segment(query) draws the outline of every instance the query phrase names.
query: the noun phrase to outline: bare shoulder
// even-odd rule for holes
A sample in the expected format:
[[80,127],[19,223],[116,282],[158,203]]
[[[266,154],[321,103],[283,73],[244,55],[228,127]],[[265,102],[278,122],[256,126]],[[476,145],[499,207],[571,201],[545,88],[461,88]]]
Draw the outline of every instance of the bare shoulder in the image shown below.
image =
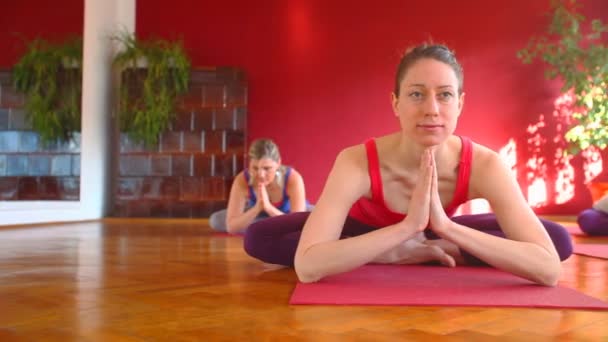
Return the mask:
[[499,154],[487,147],[483,145],[473,142],[472,147],[473,158],[472,159],[472,167],[475,168],[484,167],[497,162],[501,162]]
[[300,172],[298,170],[291,166],[288,167],[291,169],[289,177],[291,179],[292,177],[301,178],[302,176]]
[[339,152],[334,163],[334,169],[345,170],[351,172],[357,173],[361,172],[367,175],[368,163],[366,150],[364,144],[354,145],[355,146],[348,147]]
[[291,170],[289,176],[287,180],[287,185],[290,186],[297,184],[299,184],[303,182],[303,178],[300,172],[297,171],[294,167],[290,167]]
[[489,187],[494,188],[497,183],[514,180],[506,164],[504,163],[499,154],[485,146],[473,142],[471,172],[470,178],[471,188],[471,198],[484,197],[488,194],[483,190]]
[[247,181],[245,177],[244,171],[240,171],[235,177],[233,183],[233,190],[236,186],[236,188],[243,189],[247,189],[248,185]]
[[364,145],[357,145],[346,148],[339,152],[334,162],[334,164],[328,177],[321,198],[331,198],[332,201],[338,198],[350,202],[364,194],[369,190],[370,184],[367,168],[367,157]]

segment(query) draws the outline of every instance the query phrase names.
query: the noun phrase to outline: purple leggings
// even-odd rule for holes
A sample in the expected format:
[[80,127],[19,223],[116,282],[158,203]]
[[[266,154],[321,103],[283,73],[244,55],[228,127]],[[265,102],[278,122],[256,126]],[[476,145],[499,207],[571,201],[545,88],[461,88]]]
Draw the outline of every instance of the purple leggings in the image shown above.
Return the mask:
[[589,235],[596,236],[608,236],[608,213],[603,212],[595,209],[587,209],[582,212],[578,215],[577,221],[579,226],[582,231]]
[[[244,249],[251,256],[265,262],[293,267],[295,253],[299,240],[301,232],[310,212],[298,212],[266,219],[251,224],[245,234],[244,241]],[[452,217],[454,222],[497,236],[505,237],[497,222],[495,214],[487,214],[467,215]],[[553,242],[562,261],[568,258],[572,253],[572,243],[570,235],[565,228],[558,224],[547,220],[540,219]],[[362,223],[348,216],[344,224],[341,238],[360,235],[378,229]],[[467,264],[476,265],[486,265],[485,263],[465,251],[460,250]],[[430,239],[438,238],[433,232],[427,229],[424,234]]]

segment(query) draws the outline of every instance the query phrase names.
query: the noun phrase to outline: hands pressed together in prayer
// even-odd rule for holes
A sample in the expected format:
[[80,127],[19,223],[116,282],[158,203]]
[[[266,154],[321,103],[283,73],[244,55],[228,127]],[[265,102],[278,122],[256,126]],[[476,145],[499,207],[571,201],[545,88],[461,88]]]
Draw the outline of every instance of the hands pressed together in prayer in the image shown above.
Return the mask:
[[[444,240],[427,240],[424,234],[424,229],[432,229],[438,236],[449,229],[452,222],[443,209],[439,195],[437,171],[433,152],[431,148],[424,151],[421,158],[418,181],[410,199],[407,217],[401,223],[405,229],[413,230],[412,237],[401,244],[377,257],[374,261],[380,263],[405,264],[414,264],[436,261],[453,268],[456,264],[454,257],[445,251],[450,243]],[[452,249],[457,251],[457,247]]]
[[265,185],[262,183],[258,183],[256,187],[256,190],[257,200],[256,204],[262,212],[263,211],[268,212],[272,206],[272,205],[269,198],[268,192]]

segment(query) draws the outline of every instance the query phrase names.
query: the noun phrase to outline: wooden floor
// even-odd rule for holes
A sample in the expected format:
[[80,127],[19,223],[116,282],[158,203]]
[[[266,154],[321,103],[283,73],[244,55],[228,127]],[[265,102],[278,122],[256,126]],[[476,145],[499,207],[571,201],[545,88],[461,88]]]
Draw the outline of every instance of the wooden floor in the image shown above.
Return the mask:
[[[297,278],[292,269],[274,269],[248,257],[242,249],[242,238],[216,235],[200,220],[145,220],[109,219],[103,221],[0,229],[0,341],[327,341],[419,341],[494,341],[548,341],[552,340],[581,341],[608,341],[608,311],[501,308],[330,306],[291,306],[287,303]],[[608,301],[608,261],[574,255],[564,263],[565,271],[560,284]],[[577,240],[608,244],[608,238]]]

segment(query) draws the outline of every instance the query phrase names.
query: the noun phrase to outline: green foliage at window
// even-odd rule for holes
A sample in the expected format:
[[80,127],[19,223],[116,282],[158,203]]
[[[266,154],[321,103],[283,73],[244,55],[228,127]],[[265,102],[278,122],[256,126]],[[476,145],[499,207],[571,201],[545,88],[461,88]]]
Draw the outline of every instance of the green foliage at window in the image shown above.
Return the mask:
[[25,98],[25,111],[27,119],[31,124],[32,128],[39,133],[42,143],[46,144],[57,141],[69,141],[72,137],[74,132],[79,132],[81,127],[82,59],[82,39],[73,39],[61,44],[53,44],[41,39],[36,39],[28,43],[26,52],[19,60],[13,69],[13,80],[16,90],[24,94]]
[[175,115],[175,104],[177,96],[187,91],[190,73],[190,62],[180,42],[172,42],[158,39],[138,40],[134,35],[127,33],[122,33],[113,38],[121,44],[121,49],[114,59],[114,63],[121,71],[121,86],[119,98],[119,124],[122,131],[128,133],[131,138],[148,146],[157,144],[160,134],[168,128]]
[[544,35],[535,36],[530,39],[526,48],[518,51],[517,56],[523,63],[528,64],[538,59],[546,65],[545,76],[549,79],[560,78],[563,82],[562,92],[572,92],[575,98],[575,108],[572,125],[567,130],[565,138],[569,145],[567,153],[574,154],[593,146],[604,150],[608,144],[608,26],[599,19],[588,20],[579,12],[580,4],[575,0],[552,0],[552,20]]

